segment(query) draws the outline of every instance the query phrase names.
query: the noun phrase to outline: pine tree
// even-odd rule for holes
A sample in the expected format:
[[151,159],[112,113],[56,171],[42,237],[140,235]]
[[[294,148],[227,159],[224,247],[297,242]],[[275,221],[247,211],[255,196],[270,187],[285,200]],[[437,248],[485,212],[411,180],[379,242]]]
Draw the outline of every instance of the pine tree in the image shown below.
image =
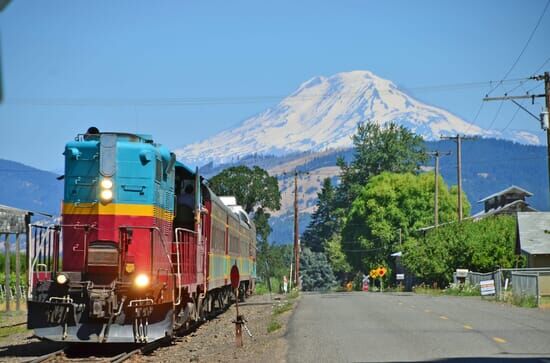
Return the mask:
[[335,188],[332,186],[330,178],[324,178],[321,190],[318,194],[318,198],[315,211],[312,215],[311,220],[307,228],[303,233],[301,243],[305,246],[309,248],[314,252],[324,252],[324,245],[333,235],[337,231],[338,225],[334,205],[335,195]]

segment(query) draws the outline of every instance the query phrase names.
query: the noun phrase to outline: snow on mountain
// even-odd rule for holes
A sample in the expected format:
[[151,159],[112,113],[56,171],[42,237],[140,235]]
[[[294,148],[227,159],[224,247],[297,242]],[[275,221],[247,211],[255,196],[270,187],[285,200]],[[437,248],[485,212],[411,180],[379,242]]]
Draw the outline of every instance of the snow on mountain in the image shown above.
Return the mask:
[[218,163],[227,162],[235,158],[257,153],[280,155],[291,152],[302,151],[320,151],[333,148],[349,147],[358,122],[373,121],[382,124],[393,121],[408,128],[428,140],[437,140],[442,135],[459,134],[511,139],[522,143],[541,144],[538,136],[525,131],[509,132],[505,134],[495,130],[486,130],[465,121],[445,110],[425,104],[407,95],[390,81],[379,77],[368,71],[354,71],[335,74],[330,77],[315,77],[302,84],[296,91],[276,105],[257,115],[246,120],[238,127],[224,131],[203,141],[175,150],[179,160],[201,165],[211,161]]

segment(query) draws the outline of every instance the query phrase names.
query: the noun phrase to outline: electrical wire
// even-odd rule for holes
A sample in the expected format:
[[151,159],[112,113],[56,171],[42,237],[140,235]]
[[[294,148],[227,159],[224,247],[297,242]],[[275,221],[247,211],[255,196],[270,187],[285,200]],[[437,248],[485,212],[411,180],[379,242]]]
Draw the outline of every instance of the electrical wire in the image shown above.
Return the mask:
[[501,100],[498,108],[493,118],[493,119],[490,124],[490,125],[486,128],[490,130],[493,125],[498,117],[501,111],[503,104],[504,104],[504,100]]
[[485,101],[482,100],[478,109],[472,121],[468,123],[468,126],[465,131],[464,134],[467,134],[470,130],[472,126],[476,123],[479,116],[484,106],[485,102]]
[[544,65],[545,67],[547,63],[550,62],[550,57],[548,57],[545,61],[534,73],[535,75],[544,68]]
[[[515,60],[510,68],[502,78],[504,80],[506,80],[515,67],[516,66],[523,55],[525,51],[529,45],[541,22],[550,4],[550,0],[548,0],[540,16],[527,41],[523,47],[520,53]],[[501,85],[502,85],[502,81],[501,81],[493,88],[486,94],[489,95]]]
[[[227,96],[215,97],[203,97],[179,98],[175,97],[169,98],[131,99],[96,99],[92,98],[86,99],[17,99],[5,100],[5,105],[28,106],[71,106],[75,107],[82,106],[95,106],[118,107],[140,106],[144,107],[155,106],[176,106],[229,105],[265,103],[283,99],[289,96],[275,95],[266,95],[264,96],[253,96],[231,97]],[[455,83],[401,88],[397,90],[406,91],[426,92],[433,91],[456,91],[471,88],[485,87],[497,81],[483,81],[477,82]],[[305,100],[314,99],[323,96],[327,98],[332,96],[321,94],[314,94],[305,96],[294,96],[293,99],[300,100]],[[502,83],[512,83],[523,82],[529,78],[523,78],[498,81]],[[394,91],[389,89],[387,90],[379,90],[378,93],[389,93]],[[355,94],[361,91],[344,92],[341,94]]]
[[519,105],[516,109],[516,110],[511,118],[503,129],[500,130],[503,132],[511,125],[511,124],[513,120],[514,120],[518,113],[520,109]]

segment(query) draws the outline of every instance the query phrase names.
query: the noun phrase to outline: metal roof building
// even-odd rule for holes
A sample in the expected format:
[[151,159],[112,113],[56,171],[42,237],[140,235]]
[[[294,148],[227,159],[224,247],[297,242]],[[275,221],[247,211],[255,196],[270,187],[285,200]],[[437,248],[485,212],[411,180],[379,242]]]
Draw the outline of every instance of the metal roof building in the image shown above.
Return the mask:
[[517,226],[516,253],[527,256],[528,267],[550,267],[550,212],[517,212]]
[[536,212],[537,210],[533,208],[526,202],[526,198],[532,196],[532,193],[520,187],[513,185],[512,186],[479,200],[478,203],[484,203],[484,210],[472,216],[475,219],[479,219],[498,214],[513,214],[519,212]]

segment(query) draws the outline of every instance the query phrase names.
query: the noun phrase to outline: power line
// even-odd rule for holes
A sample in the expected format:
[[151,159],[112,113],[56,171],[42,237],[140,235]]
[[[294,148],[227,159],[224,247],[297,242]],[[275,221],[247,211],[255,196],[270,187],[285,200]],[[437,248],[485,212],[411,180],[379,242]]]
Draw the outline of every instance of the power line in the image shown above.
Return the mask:
[[504,102],[505,101],[501,101],[497,110],[490,124],[487,128],[487,129],[491,129],[491,128],[495,122],[499,115],[503,106]]
[[[139,106],[147,107],[150,106],[191,106],[214,105],[231,105],[244,104],[265,103],[286,98],[289,95],[266,95],[262,96],[239,96],[231,97],[227,96],[213,97],[186,97],[127,99],[100,99],[96,98],[68,99],[61,98],[57,99],[14,99],[5,101],[5,105],[30,106],[97,106],[116,107]],[[426,92],[431,91],[450,91],[489,86],[495,82],[504,83],[515,83],[529,79],[527,78],[517,78],[517,79],[493,81],[486,81],[444,84],[401,88],[397,90],[406,91]],[[303,100],[313,99],[324,95],[322,94],[314,94],[306,96],[295,96],[294,99]],[[379,90],[378,93],[389,93],[394,91],[389,89],[387,90]],[[344,92],[341,94],[355,94],[361,91],[355,91],[353,92]]]
[[539,73],[544,67],[549,61],[550,63],[550,57],[548,57],[545,61],[534,73],[535,74]]
[[475,115],[473,120],[472,121],[468,123],[468,126],[465,132],[466,135],[470,130],[472,126],[473,125],[475,124],[484,106],[484,102],[482,100],[480,104],[480,105]]
[[[504,80],[506,80],[509,75],[515,67],[521,58],[527,48],[538,28],[550,4],[550,0],[548,0],[538,20],[527,41],[523,47],[520,53],[510,68],[502,78]],[[487,96],[489,95],[503,83],[499,82],[494,88],[490,90]]]
[[[540,160],[545,159],[545,156],[544,156],[539,157],[519,158],[502,160],[499,162],[492,161],[474,162],[470,162],[467,164],[472,165],[488,165],[486,164],[495,165],[502,165],[509,164],[510,161],[523,161]],[[456,168],[458,164],[449,164],[451,165],[447,165],[441,166],[441,169],[452,168]]]
[[503,129],[501,129],[502,132],[506,130],[511,124],[513,120],[514,120],[518,113],[520,109],[520,107],[517,107],[516,110],[513,115],[509,121]]

